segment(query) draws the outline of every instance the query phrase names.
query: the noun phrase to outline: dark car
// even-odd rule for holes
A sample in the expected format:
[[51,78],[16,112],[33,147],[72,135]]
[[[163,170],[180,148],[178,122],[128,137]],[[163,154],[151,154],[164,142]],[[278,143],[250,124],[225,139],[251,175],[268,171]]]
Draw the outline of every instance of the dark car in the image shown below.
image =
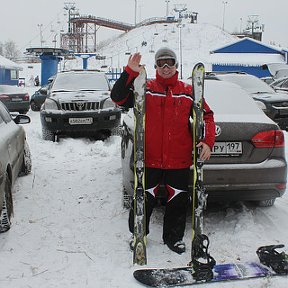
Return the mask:
[[[286,187],[287,167],[284,149],[284,138],[283,131],[279,129],[278,125],[265,115],[245,90],[232,83],[212,80],[205,80],[205,98],[215,114],[216,130],[216,142],[213,148],[212,157],[204,164],[204,183],[209,196],[209,201],[236,200],[247,200],[254,201],[261,206],[270,206],[274,204],[276,198],[281,196],[285,191]],[[134,182],[133,171],[133,128],[134,122],[132,108],[123,119],[123,131],[121,145],[121,151],[123,178],[123,198],[125,207],[129,205],[133,193]],[[159,197],[165,200],[166,194],[164,188]],[[193,177],[191,172],[190,185],[192,186]]]
[[9,85],[0,85],[0,101],[6,105],[6,106],[10,112],[18,112],[21,114],[26,114],[29,110],[30,106],[29,101],[29,94],[21,87]]
[[11,217],[13,210],[12,188],[16,180],[19,175],[26,175],[31,172],[31,160],[29,147],[26,140],[26,136],[23,127],[17,124],[24,124],[30,122],[30,118],[26,115],[18,114],[13,120],[11,117],[6,107],[0,102],[0,179],[0,233],[10,229]]
[[288,93],[278,93],[271,87],[266,83],[260,79],[255,76],[248,74],[240,72],[239,73],[233,72],[211,72],[207,74],[207,77],[212,78],[219,80],[228,81],[238,85],[248,92],[253,98],[261,109],[265,112],[266,115],[278,124],[281,129],[286,130],[288,129]]
[[288,77],[286,76],[287,77],[283,77],[276,80],[271,83],[270,84],[271,87],[277,92],[283,92],[288,93]]
[[84,136],[89,136],[104,139],[115,133],[119,130],[121,117],[121,110],[114,104],[110,98],[110,86],[107,78],[104,72],[92,70],[74,70],[72,71],[59,72],[56,76],[49,89],[47,97],[40,111],[43,139],[53,141],[57,140],[59,135],[66,135],[70,134]]
[[55,75],[54,75],[50,77],[49,78],[46,85],[44,85],[33,94],[30,99],[30,106],[32,111],[40,111],[42,105],[45,101],[47,97],[47,92],[52,83],[55,78]]
[[42,105],[45,101],[47,96],[47,90],[49,86],[48,84],[46,85],[45,85],[39,89],[33,94],[32,95],[30,99],[30,106],[32,111],[40,111],[40,109]]

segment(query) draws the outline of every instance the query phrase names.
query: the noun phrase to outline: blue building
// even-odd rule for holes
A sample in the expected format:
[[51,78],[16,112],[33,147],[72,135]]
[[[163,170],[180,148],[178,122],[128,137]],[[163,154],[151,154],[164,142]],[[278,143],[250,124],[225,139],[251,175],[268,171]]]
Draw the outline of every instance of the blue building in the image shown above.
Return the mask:
[[270,76],[268,69],[265,69],[265,64],[280,63],[288,63],[287,54],[287,50],[264,44],[262,42],[249,38],[244,38],[236,42],[210,52],[210,61],[212,65],[212,71],[240,71],[248,73],[254,75],[258,77],[265,77]]
[[13,85],[18,85],[19,77],[19,71],[24,69],[21,66],[6,58],[0,55],[0,84]]

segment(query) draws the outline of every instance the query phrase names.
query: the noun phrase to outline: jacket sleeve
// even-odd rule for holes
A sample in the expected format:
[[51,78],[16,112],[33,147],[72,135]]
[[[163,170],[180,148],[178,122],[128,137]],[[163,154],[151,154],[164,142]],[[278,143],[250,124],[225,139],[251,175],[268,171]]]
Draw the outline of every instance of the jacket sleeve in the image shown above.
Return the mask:
[[210,147],[211,151],[215,142],[215,130],[216,128],[214,120],[214,114],[212,110],[210,109],[209,105],[208,105],[205,100],[204,105],[204,117],[203,115],[205,126],[205,137],[203,140],[203,142],[207,144]]
[[134,80],[139,74],[139,73],[132,70],[127,66],[126,66],[120,77],[115,83],[111,91],[111,99],[118,105],[126,108],[130,108],[133,107],[134,100],[133,93],[133,84]]

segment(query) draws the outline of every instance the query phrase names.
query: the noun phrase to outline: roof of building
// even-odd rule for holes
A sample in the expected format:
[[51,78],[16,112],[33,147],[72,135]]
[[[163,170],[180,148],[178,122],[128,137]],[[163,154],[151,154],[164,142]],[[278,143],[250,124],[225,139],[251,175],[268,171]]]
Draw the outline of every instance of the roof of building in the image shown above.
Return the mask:
[[12,69],[21,70],[23,69],[22,66],[21,66],[18,64],[0,55],[0,68]]

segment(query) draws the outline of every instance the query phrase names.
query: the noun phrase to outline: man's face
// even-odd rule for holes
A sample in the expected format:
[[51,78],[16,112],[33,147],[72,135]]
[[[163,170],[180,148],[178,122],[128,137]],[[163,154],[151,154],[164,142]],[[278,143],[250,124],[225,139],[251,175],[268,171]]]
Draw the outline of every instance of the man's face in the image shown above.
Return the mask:
[[157,60],[156,65],[156,69],[159,75],[160,76],[165,79],[171,78],[176,72],[177,69],[175,64],[176,64],[174,59],[160,59],[162,60]]

